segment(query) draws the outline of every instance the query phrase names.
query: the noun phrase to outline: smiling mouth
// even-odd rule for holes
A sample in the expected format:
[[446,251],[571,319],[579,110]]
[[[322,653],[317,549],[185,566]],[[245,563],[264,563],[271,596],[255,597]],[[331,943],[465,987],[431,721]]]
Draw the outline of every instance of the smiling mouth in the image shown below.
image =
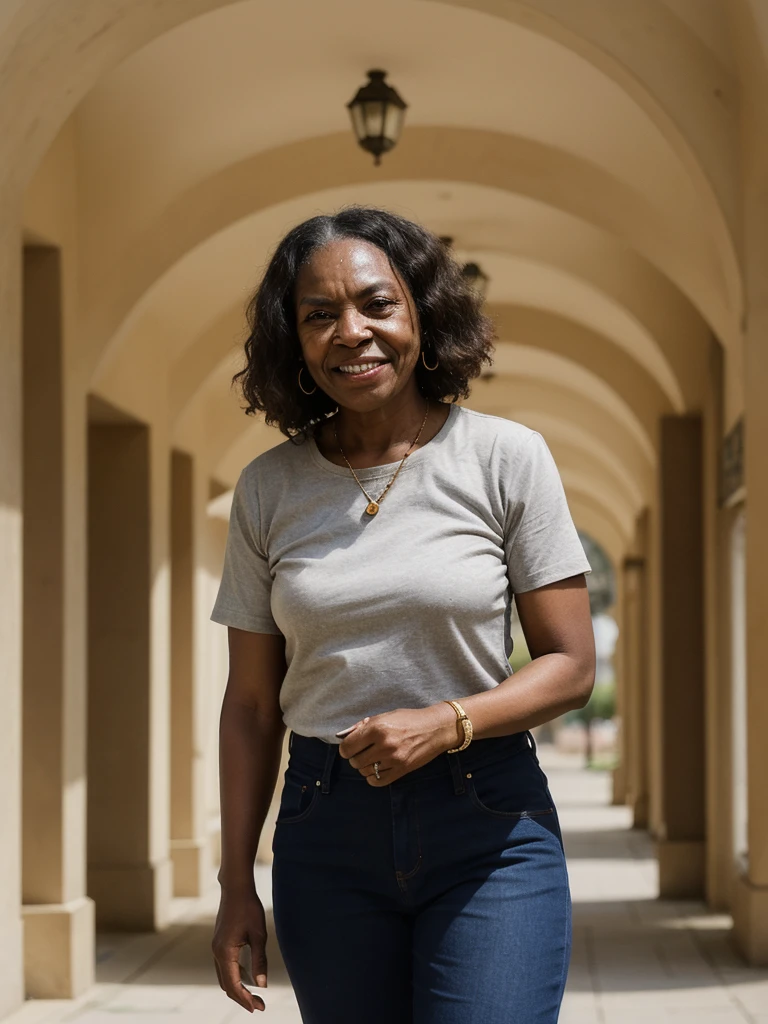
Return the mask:
[[351,364],[346,364],[334,368],[334,372],[336,372],[347,378],[359,378],[372,376],[383,367],[388,365],[388,361],[381,360],[379,361],[369,361]]

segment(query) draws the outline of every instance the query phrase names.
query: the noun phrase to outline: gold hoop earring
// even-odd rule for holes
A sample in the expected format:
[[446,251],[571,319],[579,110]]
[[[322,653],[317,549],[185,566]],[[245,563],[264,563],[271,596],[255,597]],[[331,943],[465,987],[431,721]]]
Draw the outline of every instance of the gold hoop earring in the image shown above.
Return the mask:
[[301,391],[306,395],[310,395],[314,394],[317,390],[317,385],[315,384],[314,388],[308,391],[303,387],[301,379],[301,375],[304,368],[305,368],[303,364],[299,367],[298,378],[298,384]]
[[422,348],[421,355],[421,359],[425,369],[428,371],[433,371],[437,369],[439,365],[439,359],[436,357],[435,365],[431,366],[427,365],[425,358],[424,350]]

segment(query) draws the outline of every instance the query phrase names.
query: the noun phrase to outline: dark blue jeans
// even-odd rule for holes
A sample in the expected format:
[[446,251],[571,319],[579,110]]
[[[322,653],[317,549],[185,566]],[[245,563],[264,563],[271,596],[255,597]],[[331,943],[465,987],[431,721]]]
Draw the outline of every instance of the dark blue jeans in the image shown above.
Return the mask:
[[294,734],[274,841],[273,898],[277,939],[306,1024],[554,1024],[558,1018],[570,954],[570,898],[562,843],[555,808],[528,732],[509,737],[474,741],[464,753],[442,756],[387,787],[373,788],[338,755],[337,747]]

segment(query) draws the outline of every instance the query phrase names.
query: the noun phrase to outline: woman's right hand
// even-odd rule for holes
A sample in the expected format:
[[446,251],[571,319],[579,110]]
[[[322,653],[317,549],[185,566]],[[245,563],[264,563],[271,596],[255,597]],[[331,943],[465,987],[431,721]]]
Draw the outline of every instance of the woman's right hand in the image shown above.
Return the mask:
[[249,1012],[265,1009],[264,1001],[258,996],[251,994],[241,981],[239,957],[243,946],[249,945],[253,975],[256,987],[267,988],[266,927],[264,908],[255,891],[245,894],[234,894],[223,891],[215,925],[212,948],[219,984],[226,994]]

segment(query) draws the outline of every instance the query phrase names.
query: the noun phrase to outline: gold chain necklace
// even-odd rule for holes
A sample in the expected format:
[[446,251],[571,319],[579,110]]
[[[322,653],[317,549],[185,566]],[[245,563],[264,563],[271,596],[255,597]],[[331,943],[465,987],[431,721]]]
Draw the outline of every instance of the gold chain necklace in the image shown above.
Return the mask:
[[375,516],[383,499],[394,483],[408,457],[419,440],[427,420],[430,409],[429,401],[427,401],[426,411],[418,433],[400,462],[395,472],[377,499],[373,498],[366,490],[346,456],[339,441],[337,432],[335,418],[333,424],[334,439],[341,455],[362,492],[369,501],[365,511],[370,516]]

